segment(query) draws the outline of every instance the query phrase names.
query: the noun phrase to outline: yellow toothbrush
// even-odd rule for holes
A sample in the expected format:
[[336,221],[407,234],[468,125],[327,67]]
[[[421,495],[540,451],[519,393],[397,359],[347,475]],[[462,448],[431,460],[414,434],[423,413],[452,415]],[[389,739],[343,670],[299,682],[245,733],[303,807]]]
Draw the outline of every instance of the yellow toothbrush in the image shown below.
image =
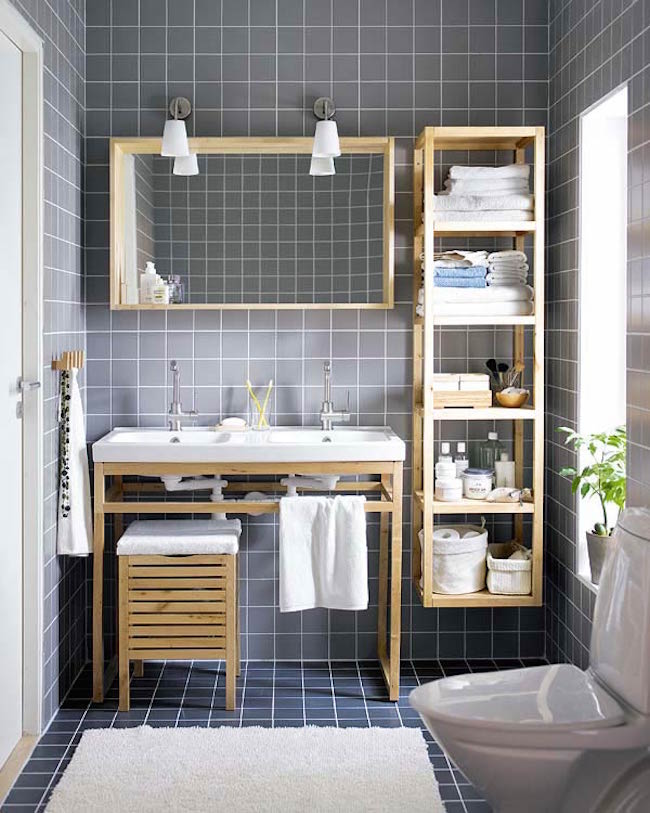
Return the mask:
[[265,416],[265,413],[273,386],[273,379],[271,379],[268,385],[266,395],[261,409],[260,416],[260,420],[258,424],[258,428],[264,425],[268,426],[268,422]]

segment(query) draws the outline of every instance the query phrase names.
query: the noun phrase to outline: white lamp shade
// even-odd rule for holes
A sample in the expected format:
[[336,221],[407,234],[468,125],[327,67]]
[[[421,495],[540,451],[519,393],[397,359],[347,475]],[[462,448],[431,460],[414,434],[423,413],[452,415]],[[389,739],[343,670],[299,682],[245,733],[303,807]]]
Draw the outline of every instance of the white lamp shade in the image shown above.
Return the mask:
[[341,155],[337,126],[335,121],[331,120],[325,120],[317,122],[316,127],[312,154],[314,158],[330,158],[337,157]]
[[187,156],[177,156],[174,161],[173,170],[173,174],[183,176],[198,175],[199,173],[197,158],[196,154],[191,153]]
[[184,121],[172,119],[165,122],[162,142],[161,155],[169,157],[185,156],[189,156],[189,148],[186,129]]
[[312,156],[310,165],[309,174],[313,176],[330,176],[335,174],[335,168],[334,159],[330,157],[325,158],[313,157]]

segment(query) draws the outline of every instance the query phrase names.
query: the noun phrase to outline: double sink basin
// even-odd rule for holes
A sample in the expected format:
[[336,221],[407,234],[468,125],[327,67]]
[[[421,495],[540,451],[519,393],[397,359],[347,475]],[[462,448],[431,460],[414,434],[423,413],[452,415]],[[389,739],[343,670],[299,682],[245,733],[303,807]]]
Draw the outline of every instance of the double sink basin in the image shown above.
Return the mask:
[[97,462],[216,462],[233,463],[264,462],[307,462],[402,461],[405,457],[405,444],[389,427],[340,427],[327,431],[314,427],[279,427],[263,431],[231,431],[206,428],[186,428],[179,432],[160,429],[116,428],[93,444],[93,459]]

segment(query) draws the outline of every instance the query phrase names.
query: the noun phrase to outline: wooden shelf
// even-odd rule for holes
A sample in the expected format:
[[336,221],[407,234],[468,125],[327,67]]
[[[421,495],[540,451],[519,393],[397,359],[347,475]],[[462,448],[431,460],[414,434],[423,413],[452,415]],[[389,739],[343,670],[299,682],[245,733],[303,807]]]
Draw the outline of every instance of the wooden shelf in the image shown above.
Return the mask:
[[431,593],[428,603],[424,601],[423,591],[418,582],[414,582],[414,586],[423,603],[429,607],[508,607],[531,606],[541,606],[541,602],[532,595],[510,595],[492,594],[486,589],[474,593],[449,595],[449,594]]
[[[433,515],[456,514],[535,514],[535,503],[499,503],[482,500],[464,499],[452,502],[433,500]],[[415,491],[415,497],[420,506],[424,508],[423,491]]]
[[[433,320],[434,326],[471,326],[475,325],[488,326],[493,325],[498,326],[535,325],[535,315],[524,316],[486,315],[478,316],[474,315],[470,316],[455,316],[437,315],[434,313]],[[420,316],[416,324],[420,325],[424,323]]]
[[[527,252],[534,268],[534,314],[522,316],[491,315],[487,304],[480,315],[436,315],[436,306],[427,308],[426,318],[414,314],[413,339],[413,422],[412,465],[413,478],[412,563],[414,583],[424,607],[456,607],[541,606],[543,591],[544,420],[539,419],[544,411],[544,184],[545,178],[544,129],[540,127],[437,127],[425,127],[416,141],[413,166],[414,214],[413,276],[414,302],[424,286],[424,300],[433,304],[433,261],[437,237],[453,237],[453,246],[459,249],[470,247],[467,238],[508,238],[510,248]],[[532,594],[527,596],[501,596],[483,592],[451,596],[432,593],[433,528],[451,517],[499,515],[504,523],[512,523],[512,539],[530,538],[532,553]],[[535,404],[512,410],[495,405],[471,409],[464,405],[442,409],[434,385],[433,373],[440,333],[436,328],[455,327],[466,330],[475,326],[511,328],[512,356],[504,361],[527,364],[535,395]],[[434,451],[445,421],[511,421],[516,482],[524,483],[524,471],[532,469],[533,503],[493,503],[481,500],[436,501],[434,494]],[[510,157],[499,156],[496,163],[514,162],[520,164],[531,160],[531,190],[534,194],[533,220],[444,221],[442,212],[435,209],[434,166],[440,165],[437,152],[465,150],[510,151]],[[426,594],[419,587],[421,562],[425,562]],[[487,239],[473,241],[473,248],[488,248]],[[529,422],[532,445],[526,442],[525,422]],[[528,340],[532,346],[532,361],[524,350]],[[491,340],[484,353],[492,355]],[[456,155],[449,162],[460,163]],[[531,518],[524,528],[524,516]],[[532,449],[532,460],[526,459]]]
[[[434,219],[432,226],[436,237],[455,236],[513,236],[532,234],[536,231],[536,221],[499,221],[495,222],[489,221],[441,221],[436,223]],[[416,233],[421,234],[424,229],[424,224],[421,224]]]
[[[477,420],[535,420],[536,414],[533,407],[524,407],[519,409],[498,407],[480,408],[451,408],[434,408],[432,412],[434,420],[441,420],[445,421],[458,420],[466,421]],[[424,409],[422,403],[415,405],[415,413],[421,418],[424,414]]]
[[432,410],[434,420],[441,420],[445,421],[458,420],[535,420],[536,414],[532,407],[516,408],[493,407],[485,408],[450,408],[435,408]]

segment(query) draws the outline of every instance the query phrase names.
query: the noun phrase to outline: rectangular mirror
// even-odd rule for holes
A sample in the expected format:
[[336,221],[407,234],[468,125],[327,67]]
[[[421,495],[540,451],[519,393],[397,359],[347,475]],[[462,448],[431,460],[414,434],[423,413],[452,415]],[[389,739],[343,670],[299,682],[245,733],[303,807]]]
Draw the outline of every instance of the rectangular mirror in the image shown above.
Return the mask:
[[[335,175],[310,176],[312,138],[190,138],[190,150],[197,153],[198,175],[184,176],[173,174],[173,158],[160,157],[160,138],[113,139],[111,143],[111,308],[118,309],[203,308],[241,309],[302,308],[392,308],[393,302],[394,158],[393,138],[341,138],[341,156],[335,160]],[[175,276],[182,289],[171,293],[180,302],[164,303],[142,302],[141,275],[150,261],[164,281]]]

